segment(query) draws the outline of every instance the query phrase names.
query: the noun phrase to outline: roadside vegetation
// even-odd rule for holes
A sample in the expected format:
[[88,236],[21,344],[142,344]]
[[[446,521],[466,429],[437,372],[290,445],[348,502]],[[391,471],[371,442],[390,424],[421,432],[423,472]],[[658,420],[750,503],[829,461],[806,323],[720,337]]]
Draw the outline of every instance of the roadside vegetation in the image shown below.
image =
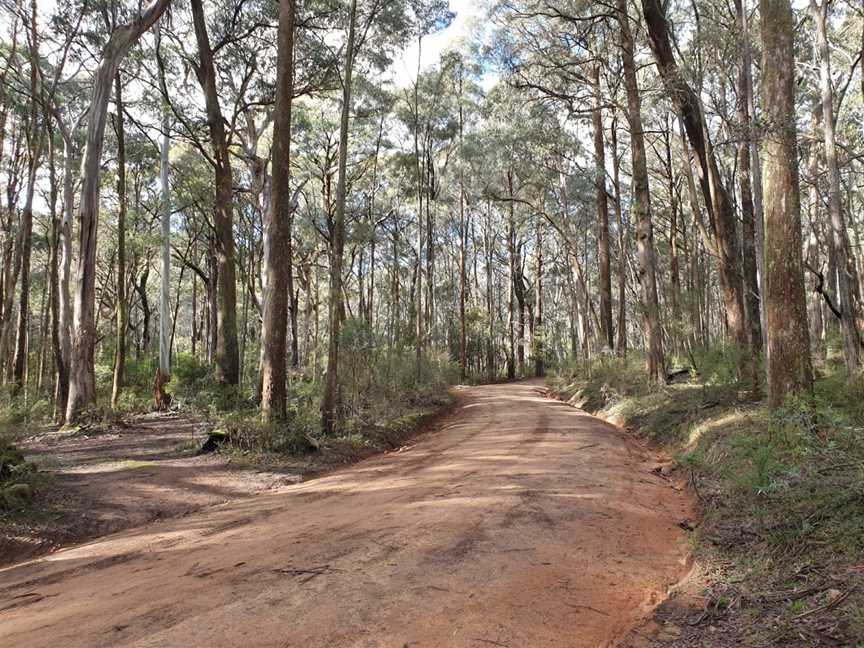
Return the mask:
[[734,379],[734,354],[708,353],[694,357],[698,369],[678,373],[670,384],[652,385],[645,378],[643,359],[636,353],[625,359],[610,357],[562,366],[549,381],[555,396],[597,414],[662,447],[674,460],[671,471],[663,466],[663,474],[690,488],[697,499],[701,518],[688,524],[696,561],[693,579],[682,588],[695,588],[695,599],[683,604],[673,596],[657,615],[681,627],[680,645],[719,646],[777,646],[864,645],[864,508],[864,377],[847,378],[839,360],[821,363],[812,394],[790,397],[772,413],[763,401],[753,401]]

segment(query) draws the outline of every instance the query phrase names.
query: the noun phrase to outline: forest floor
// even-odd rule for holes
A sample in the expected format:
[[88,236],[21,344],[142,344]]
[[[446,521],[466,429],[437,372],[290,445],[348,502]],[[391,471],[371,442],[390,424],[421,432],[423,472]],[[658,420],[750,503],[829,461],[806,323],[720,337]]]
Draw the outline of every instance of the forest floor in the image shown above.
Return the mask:
[[0,524],[0,567],[48,553],[60,547],[89,540],[158,520],[185,515],[211,505],[252,496],[257,493],[301,480],[301,472],[308,467],[305,462],[282,466],[277,470],[243,469],[231,455],[197,454],[207,436],[207,427],[196,417],[154,414],[137,418],[132,424],[115,424],[107,427],[89,426],[67,430],[47,428],[17,444],[38,468],[36,500],[22,515],[5,514]]
[[[546,398],[538,381],[457,389],[455,410],[412,444],[317,478],[295,484],[276,483],[268,491],[206,508],[183,517],[151,523],[0,570],[0,644],[48,646],[315,646],[508,647],[541,646],[592,647],[613,645],[650,614],[692,567],[685,531],[694,506],[684,487],[656,471],[664,459],[612,426],[567,405]],[[123,460],[152,461],[130,452]],[[232,488],[222,481],[219,493]]]

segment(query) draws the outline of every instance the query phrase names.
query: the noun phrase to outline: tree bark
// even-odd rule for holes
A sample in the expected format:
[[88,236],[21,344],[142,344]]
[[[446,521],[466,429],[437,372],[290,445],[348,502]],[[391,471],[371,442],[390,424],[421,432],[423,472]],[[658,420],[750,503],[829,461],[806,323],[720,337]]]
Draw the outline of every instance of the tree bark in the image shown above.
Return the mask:
[[[15,355],[11,350],[12,320],[12,311],[14,304],[14,295],[20,269],[20,241],[21,229],[13,236],[14,205],[13,200],[13,186],[16,182],[13,170],[17,167],[16,160],[20,150],[20,144],[16,141],[13,147],[13,157],[7,165],[7,217],[0,222],[2,233],[2,273],[0,273],[0,384],[5,383],[7,369]],[[6,126],[10,108],[8,74],[9,70],[16,67],[17,61],[19,25],[17,12],[14,12],[11,30],[12,36],[9,52],[3,72],[0,76],[0,162],[2,162],[6,151],[5,146]]]
[[680,348],[679,334],[681,323],[681,305],[682,297],[681,290],[679,256],[679,203],[675,180],[675,169],[673,165],[671,147],[673,135],[672,127],[667,114],[663,136],[665,151],[665,163],[668,170],[668,189],[670,205],[670,222],[669,233],[670,255],[669,263],[670,267],[670,275],[672,311],[672,318],[675,339],[671,341],[672,348],[677,352]]
[[66,411],[60,407],[60,391],[63,386],[68,387],[68,376],[66,372],[61,339],[61,331],[59,275],[60,236],[63,215],[56,213],[56,201],[58,192],[56,174],[55,143],[53,128],[50,121],[48,127],[50,181],[51,185],[51,211],[52,215],[50,256],[49,263],[49,303],[51,315],[50,323],[52,348],[54,360],[56,378],[54,390],[54,421],[58,423]]
[[626,357],[627,348],[626,303],[626,284],[628,251],[626,244],[627,237],[625,231],[625,226],[621,201],[620,174],[620,160],[618,155],[617,122],[617,115],[613,119],[611,134],[611,146],[613,154],[613,173],[614,205],[618,235],[618,243],[619,257],[617,270],[618,278],[618,310],[617,331],[616,354],[621,357]]
[[75,145],[72,133],[66,130],[62,124],[58,122],[63,138],[63,209],[59,229],[58,304],[58,338],[59,352],[56,359],[57,369],[57,401],[55,405],[56,421],[61,424],[65,421],[69,387],[69,373],[71,348],[72,304],[70,285],[72,254],[72,223],[74,216],[74,175],[79,152]]
[[512,216],[508,219],[507,239],[508,243],[509,269],[507,281],[508,294],[507,309],[508,320],[507,325],[508,336],[507,379],[512,381],[516,376],[516,365],[515,300],[515,227]]
[[766,318],[765,309],[761,305],[764,288],[764,209],[762,172],[759,149],[759,138],[755,115],[755,103],[752,73],[752,56],[746,0],[736,0],[736,7],[742,31],[742,64],[744,79],[746,86],[746,102],[748,114],[747,129],[747,139],[750,151],[750,161],[752,173],[752,194],[754,213],[755,252],[757,273],[757,286],[760,305],[760,332],[763,338],[758,349],[763,350],[767,341],[766,332]]
[[[807,238],[806,261],[814,268],[819,266],[819,205],[820,201],[818,183],[819,162],[816,143],[811,142],[809,146],[808,163],[808,175],[812,178],[808,194],[808,203],[810,230]],[[809,327],[811,346],[817,356],[824,358],[826,349],[824,343],[825,323],[823,317],[823,298],[820,291],[824,287],[818,277],[813,275],[811,297],[808,301]],[[820,129],[822,111],[821,98],[815,98],[811,120],[811,130],[815,133]]]
[[[267,232],[264,239],[267,248],[264,253],[266,281],[265,305],[263,309],[262,334],[262,387],[261,412],[264,420],[283,420],[286,416],[286,354],[289,299],[293,301],[293,294],[289,293],[289,283],[293,210],[290,183],[290,156],[291,116],[294,79],[294,44],[295,0],[281,0],[277,38],[277,69],[275,114],[273,132],[271,199],[264,226]],[[296,355],[296,338],[293,345]]]
[[766,310],[768,329],[768,400],[771,408],[781,407],[788,395],[809,391],[812,387],[812,376],[803,273],[795,103],[794,19],[789,0],[760,0],[761,23],[763,43],[762,90],[764,112],[769,126],[764,139],[763,173],[765,202]]
[[[535,368],[535,377],[543,377],[545,373],[545,334],[543,326],[543,227],[542,219],[538,216],[536,220],[535,263],[535,286],[534,343],[533,348]],[[610,320],[611,324],[611,283],[610,285]]]
[[464,119],[463,96],[463,78],[464,74],[463,63],[460,58],[458,87],[459,115],[459,160],[460,164],[459,177],[459,232],[460,238],[459,261],[459,288],[460,346],[460,378],[463,382],[467,376],[467,343],[466,302],[467,278],[466,272],[467,254],[467,224],[465,216],[465,195],[463,162],[463,139]]
[[[162,95],[160,159],[160,213],[161,235],[161,269],[159,319],[159,370],[162,380],[157,379],[156,384],[163,385],[170,380],[171,366],[171,338],[172,322],[170,304],[170,276],[171,270],[170,225],[172,206],[170,183],[170,108],[168,102],[168,91],[161,56],[157,56],[159,82]],[[168,400],[162,393],[156,400],[157,410]],[[161,45],[161,28],[157,25],[157,53]],[[180,287],[178,283],[178,298]]]

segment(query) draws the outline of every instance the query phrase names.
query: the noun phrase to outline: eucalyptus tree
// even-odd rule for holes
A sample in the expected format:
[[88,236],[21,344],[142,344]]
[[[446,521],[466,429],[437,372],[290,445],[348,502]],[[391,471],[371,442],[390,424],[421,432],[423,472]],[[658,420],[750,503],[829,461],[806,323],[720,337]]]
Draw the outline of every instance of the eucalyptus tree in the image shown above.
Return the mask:
[[657,384],[665,380],[665,357],[659,319],[656,271],[656,256],[654,243],[653,226],[642,117],[642,105],[638,83],[635,59],[635,47],[626,0],[616,0],[616,18],[619,24],[619,35],[627,101],[627,116],[630,131],[633,184],[633,202],[636,220],[637,233],[636,237],[639,260],[639,277],[641,288],[642,321],[646,350],[646,369],[650,379]]
[[[815,28],[816,46],[818,52],[822,123],[826,167],[828,174],[828,199],[830,218],[830,246],[835,261],[838,304],[843,341],[844,358],[847,371],[852,375],[860,368],[861,340],[855,309],[855,304],[847,243],[847,227],[843,213],[840,172],[835,131],[836,127],[836,116],[830,48],[827,32],[829,1],[810,0],[809,11]],[[772,9],[781,17],[785,17],[785,7],[761,6],[763,11]]]
[[503,0],[496,5],[500,27],[495,48],[509,76],[509,82],[519,89],[557,104],[570,115],[590,121],[594,147],[593,165],[596,199],[595,203],[600,335],[603,344],[612,350],[615,345],[612,312],[610,238],[604,112],[609,107],[601,80],[601,73],[606,64],[611,35],[608,25],[613,11],[598,8],[583,0],[560,0],[551,3],[534,0]]
[[29,340],[28,328],[30,313],[29,302],[33,223],[33,204],[36,186],[36,177],[42,161],[42,153],[45,142],[44,114],[39,110],[41,101],[39,97],[45,93],[44,83],[40,86],[40,74],[39,32],[37,28],[37,0],[31,0],[29,15],[26,16],[28,27],[29,107],[26,134],[28,146],[27,182],[19,232],[21,238],[20,251],[20,288],[16,343],[12,377],[16,392],[24,387],[26,375]]
[[700,98],[690,86],[674,55],[668,23],[664,9],[657,0],[642,0],[642,6],[652,51],[667,93],[676,106],[698,163],[699,180],[713,230],[718,267],[723,294],[727,325],[732,338],[742,351],[742,378],[748,365],[754,366],[747,351],[751,342],[746,327],[740,250],[737,233],[735,212],[726,181],[722,178]]
[[79,250],[72,342],[70,356],[69,390],[66,417],[67,422],[72,423],[76,421],[83,408],[95,401],[94,349],[96,336],[94,313],[95,302],[96,244],[99,204],[100,169],[108,104],[115,75],[124,56],[138,40],[161,16],[168,7],[170,0],[155,0],[142,8],[130,22],[117,26],[112,32],[103,50],[100,63],[94,74],[93,86],[88,115],[87,137],[82,168],[81,188]]
[[170,181],[170,112],[167,100],[168,92],[164,63],[159,52],[162,42],[162,29],[157,25],[155,48],[157,52],[156,58],[158,83],[161,96],[160,106],[161,110],[160,128],[161,132],[161,141],[159,147],[160,218],[161,226],[161,271],[160,294],[159,362],[155,380],[156,386],[156,401],[157,409],[165,409],[169,403],[164,394],[163,385],[170,377],[171,349],[169,330],[170,273],[171,212],[172,208]]
[[219,90],[215,59],[216,52],[229,41],[231,31],[214,46],[210,39],[204,8],[203,0],[190,0],[195,37],[198,47],[198,58],[194,68],[204,96],[208,129],[212,147],[211,160],[215,175],[215,197],[213,217],[215,250],[219,304],[217,311],[215,360],[218,380],[230,385],[238,385],[240,370],[239,348],[237,340],[235,247],[233,226],[234,220],[234,209],[233,178],[228,136],[225,129],[225,120],[219,98]]
[[115,346],[111,402],[111,406],[116,409],[123,385],[126,359],[126,331],[128,318],[126,300],[126,218],[127,208],[124,109],[121,74],[115,74],[114,99],[116,109],[114,118],[117,143],[117,181],[116,188],[118,200],[117,247],[115,316],[116,320],[115,337]]
[[752,350],[757,353],[763,349],[763,339],[760,277],[764,277],[764,267],[762,253],[764,249],[762,178],[757,138],[755,132],[755,109],[752,74],[750,32],[745,0],[735,0],[736,12],[740,27],[739,41],[743,55],[739,68],[737,83],[738,118],[744,135],[738,146],[739,171],[738,175],[741,197],[743,276],[745,287],[745,303]]
[[332,227],[329,234],[331,252],[330,263],[328,361],[321,409],[322,430],[330,434],[339,427],[339,346],[344,304],[342,278],[345,235],[345,211],[347,196],[347,174],[348,140],[352,93],[352,81],[355,65],[365,56],[368,64],[381,70],[392,62],[390,55],[394,48],[403,45],[412,32],[418,33],[428,29],[428,24],[437,24],[439,12],[446,11],[446,3],[437,0],[431,4],[417,1],[386,2],[381,0],[366,3],[358,9],[356,0],[351,0],[345,16],[344,64],[341,69],[341,84],[342,88],[340,134],[337,164],[337,183]]
[[294,60],[295,0],[281,0],[277,36],[277,75],[272,157],[273,166],[270,203],[265,226],[266,291],[263,310],[262,337],[262,372],[261,409],[265,419],[284,419],[286,392],[286,347],[288,323],[288,300],[293,300],[293,286],[288,285],[292,253],[291,224],[294,209],[290,186],[291,111],[294,87]]
[[760,0],[761,29],[763,41],[762,78],[763,105],[769,128],[765,137],[764,170],[766,257],[765,261],[766,311],[768,326],[768,397],[770,407],[781,407],[788,395],[811,390],[813,381],[803,276],[802,243],[796,135],[794,43],[795,23],[790,0]]

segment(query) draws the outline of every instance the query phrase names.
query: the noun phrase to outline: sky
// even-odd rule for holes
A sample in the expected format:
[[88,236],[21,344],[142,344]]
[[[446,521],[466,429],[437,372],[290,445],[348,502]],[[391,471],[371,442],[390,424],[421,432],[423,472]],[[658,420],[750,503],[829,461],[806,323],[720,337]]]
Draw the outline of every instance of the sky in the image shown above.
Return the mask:
[[[456,14],[455,18],[447,28],[434,34],[424,37],[421,50],[421,68],[425,69],[437,63],[442,52],[462,39],[468,39],[471,34],[473,23],[483,15],[483,0],[449,0],[450,10]],[[416,40],[402,52],[401,56],[396,59],[392,67],[393,79],[397,85],[404,86],[411,84],[416,79],[418,46]]]

